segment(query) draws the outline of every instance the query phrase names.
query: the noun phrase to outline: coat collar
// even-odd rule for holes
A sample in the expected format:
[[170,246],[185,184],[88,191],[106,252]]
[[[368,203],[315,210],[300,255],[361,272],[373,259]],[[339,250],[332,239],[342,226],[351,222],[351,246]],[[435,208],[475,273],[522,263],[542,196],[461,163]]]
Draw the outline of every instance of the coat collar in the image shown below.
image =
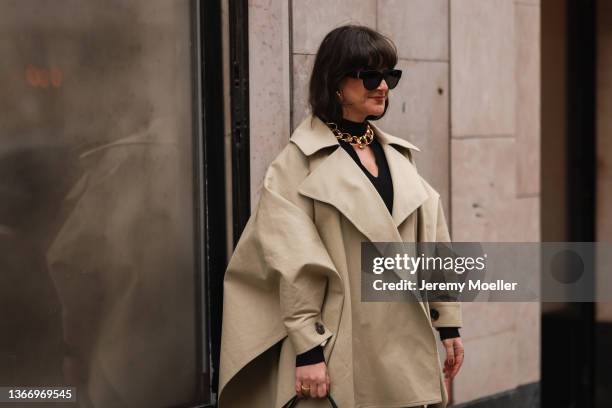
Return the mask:
[[[311,113],[306,117],[293,133],[291,141],[296,144],[305,155],[309,156],[326,147],[334,146],[339,144],[336,138],[323,121]],[[369,122],[373,128],[377,137],[382,145],[389,144],[417,151],[421,151],[416,146],[403,139],[391,135],[381,130],[376,124]]]
[[[391,242],[412,241],[411,237],[402,237],[398,228],[429,196],[414,166],[408,157],[408,150],[420,150],[409,142],[384,132],[375,125],[370,123],[379,139],[389,165],[394,191],[392,214],[389,213],[382,199],[371,182],[349,155],[341,148],[337,148],[331,153],[313,161],[317,161],[317,165],[302,182],[298,189],[300,194],[334,206],[361,232],[372,242]],[[298,127],[290,139],[307,157],[326,147],[339,146],[337,139],[324,122],[311,113]]]

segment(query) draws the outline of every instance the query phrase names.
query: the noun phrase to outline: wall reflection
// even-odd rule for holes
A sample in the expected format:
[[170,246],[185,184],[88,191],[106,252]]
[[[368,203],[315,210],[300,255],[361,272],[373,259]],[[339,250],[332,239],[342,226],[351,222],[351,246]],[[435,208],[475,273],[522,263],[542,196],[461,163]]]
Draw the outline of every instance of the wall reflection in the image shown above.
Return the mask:
[[32,0],[0,2],[0,62],[0,108],[3,113],[0,125],[0,334],[0,385],[77,385],[80,407],[162,407],[194,401],[196,386],[195,301],[194,297],[192,119],[189,1],[107,1],[60,0],[52,2]]

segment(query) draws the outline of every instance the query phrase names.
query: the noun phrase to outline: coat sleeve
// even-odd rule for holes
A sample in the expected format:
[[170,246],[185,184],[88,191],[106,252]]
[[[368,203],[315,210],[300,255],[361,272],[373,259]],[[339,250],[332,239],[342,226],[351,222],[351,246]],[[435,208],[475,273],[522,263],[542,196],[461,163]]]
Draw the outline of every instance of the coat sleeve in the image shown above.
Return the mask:
[[329,276],[335,273],[335,268],[311,218],[298,206],[268,187],[265,191],[262,204],[258,213],[258,232],[264,264],[272,275],[278,277],[280,310],[284,326],[297,354],[305,352],[322,343],[333,335],[321,319],[321,312]]
[[[458,328],[462,326],[461,306],[459,302],[447,301],[441,302],[429,302],[430,308],[430,314],[433,326],[437,328],[448,327],[454,327]],[[450,243],[451,240],[442,205],[440,200],[438,200],[436,223],[436,242],[445,242]],[[452,280],[452,277],[457,277],[451,275],[451,278],[445,275],[445,280]],[[454,275],[454,272],[450,273]]]
[[331,338],[332,334],[321,316],[328,280],[336,271],[311,217],[305,209],[306,204],[289,192],[298,187],[267,174],[261,193],[260,199],[245,228],[230,260],[224,279],[224,298],[221,355],[221,375],[227,379],[277,341],[288,336],[297,355],[309,350]]

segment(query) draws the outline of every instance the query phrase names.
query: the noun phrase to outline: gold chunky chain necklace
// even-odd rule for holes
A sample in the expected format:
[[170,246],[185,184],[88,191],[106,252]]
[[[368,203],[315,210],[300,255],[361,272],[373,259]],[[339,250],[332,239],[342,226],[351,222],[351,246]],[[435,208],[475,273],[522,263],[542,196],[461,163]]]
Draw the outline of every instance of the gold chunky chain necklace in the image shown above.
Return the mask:
[[330,129],[337,139],[347,142],[351,144],[355,144],[361,149],[373,142],[374,136],[374,132],[369,123],[368,122],[366,132],[362,135],[352,135],[348,133],[341,131],[338,127],[336,123],[330,122],[326,122]]

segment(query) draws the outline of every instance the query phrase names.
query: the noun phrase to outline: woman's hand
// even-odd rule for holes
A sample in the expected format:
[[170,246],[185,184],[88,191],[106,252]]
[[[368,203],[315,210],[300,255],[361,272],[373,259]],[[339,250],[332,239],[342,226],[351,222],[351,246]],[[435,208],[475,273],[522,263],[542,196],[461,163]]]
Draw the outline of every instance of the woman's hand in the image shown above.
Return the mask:
[[[322,362],[314,364],[296,367],[296,392],[299,397],[323,398],[327,396],[330,388],[330,379],[327,370],[326,362]],[[302,390],[302,386],[305,388],[309,388],[309,391]]]
[[455,377],[459,370],[462,364],[464,357],[464,348],[460,337],[444,339],[442,342],[446,350],[446,358],[444,366],[444,371],[446,379],[451,379]]

